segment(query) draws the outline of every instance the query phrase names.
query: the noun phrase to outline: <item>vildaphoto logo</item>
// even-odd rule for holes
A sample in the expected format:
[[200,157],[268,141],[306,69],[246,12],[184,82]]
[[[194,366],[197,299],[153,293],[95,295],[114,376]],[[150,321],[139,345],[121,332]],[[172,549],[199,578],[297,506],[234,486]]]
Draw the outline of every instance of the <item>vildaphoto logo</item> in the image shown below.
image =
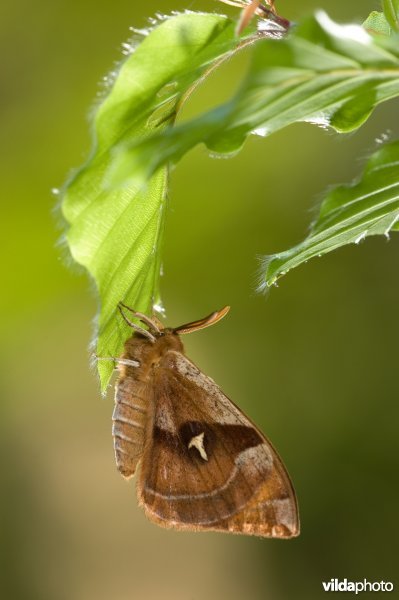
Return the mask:
[[340,580],[332,578],[329,582],[322,582],[323,587],[325,592],[353,592],[356,594],[367,591],[376,592],[389,592],[393,591],[394,587],[392,582],[378,581],[380,582],[370,582],[365,579],[362,581],[350,581],[347,579]]

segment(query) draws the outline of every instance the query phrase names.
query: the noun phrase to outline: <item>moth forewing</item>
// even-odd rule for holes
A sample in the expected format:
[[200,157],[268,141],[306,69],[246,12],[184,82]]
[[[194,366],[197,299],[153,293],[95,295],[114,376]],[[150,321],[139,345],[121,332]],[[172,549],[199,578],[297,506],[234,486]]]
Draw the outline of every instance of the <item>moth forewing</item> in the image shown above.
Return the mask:
[[223,393],[213,380],[206,376],[182,354],[171,350],[163,356],[154,386],[154,419],[152,435],[145,450],[139,486],[140,498],[148,517],[159,524],[183,529],[227,531],[274,537],[293,537],[299,533],[295,494],[284,466],[270,443],[249,419]]
[[141,457],[142,463],[138,484],[138,496],[147,516],[159,525],[189,530],[211,530],[258,535],[266,537],[289,538],[299,534],[299,521],[295,494],[287,472],[275,449],[255,425],[223,393],[213,380],[202,373],[185,355],[178,333],[192,331],[212,324],[225,315],[228,309],[222,309],[205,318],[175,329],[161,329],[154,342],[137,332],[126,343],[123,358],[140,363],[138,368],[124,364],[119,366],[121,374],[117,386],[114,416],[114,442],[118,468],[125,477],[133,474]]

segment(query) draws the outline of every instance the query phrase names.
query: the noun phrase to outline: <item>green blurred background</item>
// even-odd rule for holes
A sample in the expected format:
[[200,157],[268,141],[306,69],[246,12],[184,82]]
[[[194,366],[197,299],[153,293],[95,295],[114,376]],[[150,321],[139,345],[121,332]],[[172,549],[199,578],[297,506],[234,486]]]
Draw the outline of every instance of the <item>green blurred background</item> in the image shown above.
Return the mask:
[[[399,295],[399,236],[371,240],[341,250],[289,273],[266,298],[255,293],[257,256],[282,250],[301,240],[312,217],[312,208],[329,184],[352,180],[383,134],[398,135],[396,103],[381,106],[361,131],[344,138],[306,124],[294,126],[267,139],[251,139],[237,157],[229,160],[211,160],[202,146],[189,154],[172,176],[164,258],[163,294],[169,323],[176,325],[200,317],[225,304],[233,306],[229,317],[213,328],[185,338],[188,355],[207,373],[260,425],[282,454],[298,493],[302,524],[302,536],[290,542],[214,534],[189,534],[163,530],[147,522],[136,503],[134,483],[125,483],[115,469],[111,438],[112,388],[102,400],[95,374],[88,368],[88,349],[97,302],[86,277],[65,265],[51,188],[61,186],[69,169],[82,163],[90,146],[87,114],[101,79],[120,57],[120,45],[129,36],[128,26],[143,27],[154,13],[183,9],[221,11],[234,15],[238,11],[209,0],[159,0],[155,3],[43,0],[33,4],[24,0],[3,5],[1,24],[2,233],[1,378],[1,598],[35,600],[221,599],[322,599],[322,582],[333,578],[396,582],[398,550],[398,493],[397,310]],[[335,20],[361,20],[378,6],[378,1],[324,2],[280,0],[280,13],[294,20],[322,5]],[[186,108],[186,117],[233,91],[245,67],[246,57],[230,62],[198,92]]]

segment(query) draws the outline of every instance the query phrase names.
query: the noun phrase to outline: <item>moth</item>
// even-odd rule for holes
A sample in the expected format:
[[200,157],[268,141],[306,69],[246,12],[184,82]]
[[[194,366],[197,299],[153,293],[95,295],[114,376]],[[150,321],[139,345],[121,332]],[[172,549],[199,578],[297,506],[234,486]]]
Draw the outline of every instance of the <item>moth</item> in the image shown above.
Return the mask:
[[276,0],[267,0],[266,5],[262,4],[261,0],[219,0],[223,3],[237,7],[242,8],[241,15],[237,25],[236,32],[239,36],[249,24],[255,15],[262,18],[265,22],[264,26],[261,21],[258,26],[258,31],[270,37],[278,37],[289,28],[290,22],[277,14],[274,4]]
[[[113,417],[113,433],[115,456],[118,470],[126,478],[133,477],[141,460],[137,486],[138,500],[148,518],[156,524],[181,530],[230,532],[277,538],[290,538],[299,535],[299,520],[296,496],[288,474],[276,451],[268,440],[241,410],[229,400],[213,380],[205,375],[185,356],[181,336],[213,325],[227,314],[229,306],[214,312],[205,318],[173,328],[167,328],[155,317],[150,318],[120,303],[119,308],[124,319],[134,330],[133,335],[127,340],[122,357],[117,359],[119,374],[116,389]],[[130,311],[145,327],[140,326],[128,318],[124,310]]]

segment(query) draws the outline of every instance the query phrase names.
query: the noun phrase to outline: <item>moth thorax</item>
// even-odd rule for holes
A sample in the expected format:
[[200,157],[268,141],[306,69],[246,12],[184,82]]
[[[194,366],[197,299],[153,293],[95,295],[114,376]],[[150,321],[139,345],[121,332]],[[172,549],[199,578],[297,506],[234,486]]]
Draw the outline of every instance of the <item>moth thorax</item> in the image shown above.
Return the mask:
[[136,360],[142,364],[147,364],[159,358],[167,352],[171,350],[178,352],[183,352],[183,345],[178,335],[170,331],[161,332],[161,335],[157,335],[155,341],[153,341],[141,335],[136,333],[126,341],[125,346],[124,357],[129,359]]
[[184,350],[183,345],[179,336],[171,331],[166,330],[162,335],[158,337],[155,343],[158,352],[161,354],[170,350],[178,352],[183,352]]

